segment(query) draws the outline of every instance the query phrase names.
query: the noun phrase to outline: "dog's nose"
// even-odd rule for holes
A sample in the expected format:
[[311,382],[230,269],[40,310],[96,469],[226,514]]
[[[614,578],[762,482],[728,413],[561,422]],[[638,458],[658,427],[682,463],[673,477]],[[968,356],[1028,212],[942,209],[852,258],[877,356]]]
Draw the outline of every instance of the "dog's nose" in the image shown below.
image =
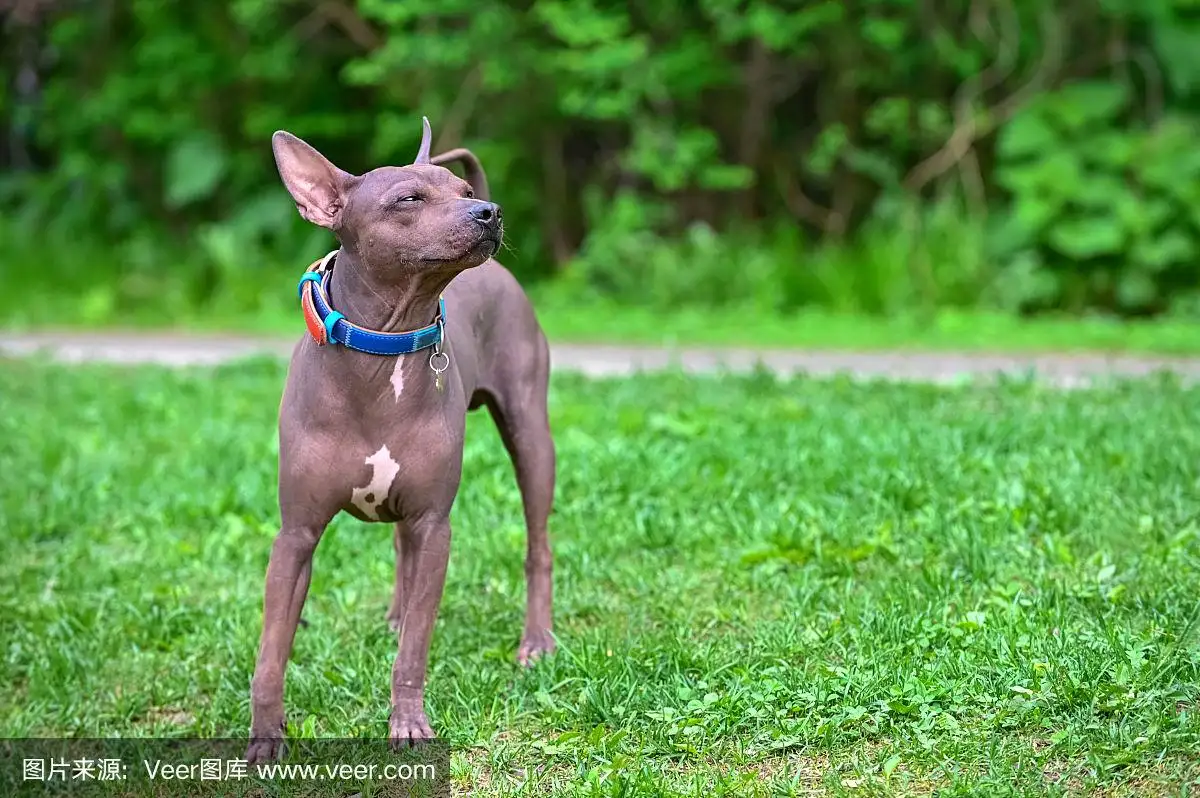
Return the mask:
[[473,206],[470,212],[472,217],[477,221],[483,224],[491,224],[500,221],[502,216],[500,207],[495,203],[480,201]]

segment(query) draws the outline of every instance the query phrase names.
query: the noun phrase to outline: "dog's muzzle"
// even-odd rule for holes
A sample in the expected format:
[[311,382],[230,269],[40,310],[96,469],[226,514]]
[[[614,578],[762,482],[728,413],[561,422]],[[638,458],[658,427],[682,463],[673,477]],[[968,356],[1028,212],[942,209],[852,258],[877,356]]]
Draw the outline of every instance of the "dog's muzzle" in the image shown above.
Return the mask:
[[473,219],[482,225],[489,227],[500,227],[502,224],[502,211],[499,205],[491,202],[483,201],[477,201],[470,211],[470,214]]
[[491,246],[489,257],[499,250],[503,234],[503,226],[502,211],[499,205],[485,201],[477,201],[469,211],[470,215],[481,227],[480,244],[487,244]]

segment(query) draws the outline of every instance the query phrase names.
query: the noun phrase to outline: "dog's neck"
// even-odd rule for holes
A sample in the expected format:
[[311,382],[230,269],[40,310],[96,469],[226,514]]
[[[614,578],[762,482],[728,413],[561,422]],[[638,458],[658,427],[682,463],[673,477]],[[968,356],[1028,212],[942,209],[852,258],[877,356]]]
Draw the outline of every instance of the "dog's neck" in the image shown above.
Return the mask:
[[333,307],[345,315],[354,324],[381,332],[403,332],[424,327],[432,323],[437,315],[439,297],[456,274],[441,271],[415,274],[395,282],[383,283],[374,278],[352,251],[342,248],[335,259],[330,299]]

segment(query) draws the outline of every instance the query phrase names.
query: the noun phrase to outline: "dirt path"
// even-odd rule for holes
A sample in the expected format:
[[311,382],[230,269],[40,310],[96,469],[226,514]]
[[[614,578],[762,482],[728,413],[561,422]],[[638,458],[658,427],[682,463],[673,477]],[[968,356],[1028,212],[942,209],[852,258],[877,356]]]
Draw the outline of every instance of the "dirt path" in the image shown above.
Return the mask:
[[[578,371],[593,376],[621,375],[676,366],[690,372],[710,372],[725,369],[742,373],[759,365],[781,374],[806,373],[819,376],[846,374],[856,377],[939,382],[954,382],[974,377],[993,377],[1000,374],[1021,375],[1032,373],[1053,384],[1070,387],[1105,378],[1143,376],[1167,369],[1189,382],[1200,378],[1200,359],[1084,354],[985,354],[938,352],[843,352],[689,348],[675,350],[653,347],[554,344],[552,359],[557,370]],[[144,334],[39,333],[10,335],[0,340],[0,355],[27,356],[39,353],[67,362],[154,363],[176,366],[209,365],[254,356],[288,357],[296,339],[218,335]]]

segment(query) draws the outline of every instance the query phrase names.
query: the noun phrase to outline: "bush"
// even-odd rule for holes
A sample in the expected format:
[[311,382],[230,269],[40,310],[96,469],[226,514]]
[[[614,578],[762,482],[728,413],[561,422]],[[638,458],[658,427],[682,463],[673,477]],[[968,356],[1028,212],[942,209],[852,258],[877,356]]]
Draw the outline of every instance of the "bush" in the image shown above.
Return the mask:
[[786,309],[809,304],[876,312],[951,305],[1147,314],[1196,310],[1197,158],[1192,152],[1200,62],[1192,53],[1196,14],[1184,0],[1072,0],[1049,7],[1039,0],[976,0],[969,5],[890,0],[855,5],[838,1],[709,0],[630,5],[609,0],[335,0],[318,4],[268,0],[183,4],[144,0],[21,0],[0,29],[0,174],[1,239],[37,235],[61,243],[58,253],[41,248],[42,280],[78,286],[81,251],[92,250],[87,271],[111,275],[113,307],[165,290],[194,305],[221,295],[250,308],[261,299],[247,268],[300,269],[328,243],[298,219],[274,173],[268,138],[277,127],[297,132],[351,172],[412,159],[424,114],[431,117],[437,150],[465,144],[479,153],[510,224],[506,261],[525,282],[567,272],[579,288],[658,307],[751,302]]

